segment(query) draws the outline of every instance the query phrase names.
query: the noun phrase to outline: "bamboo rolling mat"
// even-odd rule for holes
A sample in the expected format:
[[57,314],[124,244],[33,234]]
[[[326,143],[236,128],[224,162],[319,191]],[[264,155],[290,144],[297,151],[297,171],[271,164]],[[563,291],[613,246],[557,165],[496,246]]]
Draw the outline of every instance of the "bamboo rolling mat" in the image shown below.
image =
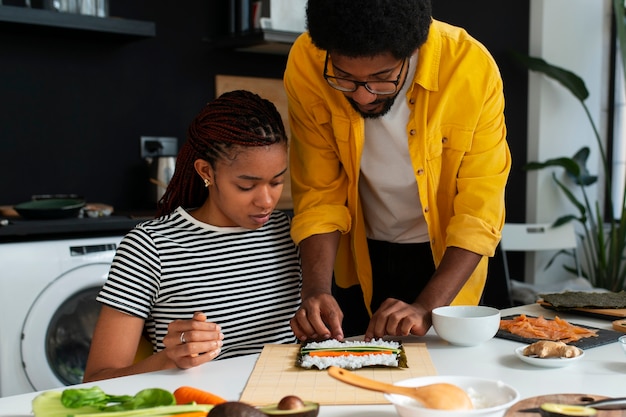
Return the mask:
[[[241,396],[240,401],[257,406],[276,403],[286,395],[296,395],[306,401],[312,401],[328,405],[381,404],[389,404],[383,394],[351,386],[329,376],[325,370],[309,369],[304,369],[297,366],[296,361],[300,346],[299,344],[285,344],[281,345],[265,345],[258,359]],[[437,375],[436,370],[424,343],[405,343],[403,345],[407,358],[408,368],[363,368],[353,371],[362,376],[384,382],[391,383],[410,378]]]

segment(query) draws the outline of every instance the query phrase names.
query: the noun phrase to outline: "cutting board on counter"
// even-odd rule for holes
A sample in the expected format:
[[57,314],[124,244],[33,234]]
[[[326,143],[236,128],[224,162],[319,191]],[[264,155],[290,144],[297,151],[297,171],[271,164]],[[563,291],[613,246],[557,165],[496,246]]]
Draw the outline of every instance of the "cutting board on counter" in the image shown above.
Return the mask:
[[577,314],[597,318],[612,320],[626,318],[626,308],[613,309],[609,308],[563,308],[558,309],[553,306],[549,303],[542,300],[539,300],[537,303],[541,306],[547,309],[558,311],[562,311],[574,314]]
[[[276,403],[286,395],[296,395],[304,400],[317,402],[321,404],[333,405],[380,404],[390,404],[381,393],[376,392],[348,385],[329,376],[326,370],[308,369],[299,368],[296,364],[297,357],[301,344],[289,344],[275,345],[265,345],[258,359],[241,396],[240,401],[257,406]],[[403,343],[409,368],[370,367],[358,369],[353,372],[362,376],[384,382],[391,383],[410,378],[436,375],[436,370],[424,343]]]
[[612,325],[613,329],[617,331],[626,333],[626,319],[621,319],[623,320],[616,320],[612,322]]
[[[520,412],[519,410],[538,407],[542,404],[547,402],[566,404],[581,404],[608,398],[608,397],[599,395],[577,394],[551,394],[549,395],[531,397],[520,401],[513,405],[506,413],[504,417],[537,417],[541,415],[538,413],[534,413]],[[598,410],[597,417],[626,417],[626,410]]]

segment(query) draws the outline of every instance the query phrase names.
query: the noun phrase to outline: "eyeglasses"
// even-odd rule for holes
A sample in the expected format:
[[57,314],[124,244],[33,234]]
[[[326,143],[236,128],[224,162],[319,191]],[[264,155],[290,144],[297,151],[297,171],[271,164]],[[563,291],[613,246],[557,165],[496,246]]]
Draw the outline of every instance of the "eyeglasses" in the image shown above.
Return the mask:
[[380,95],[390,95],[397,92],[400,81],[407,59],[405,58],[402,63],[399,73],[395,81],[359,81],[338,77],[328,75],[328,64],[329,54],[327,51],[325,60],[324,73],[323,75],[328,84],[333,88],[343,92],[355,92],[361,85],[370,93]]

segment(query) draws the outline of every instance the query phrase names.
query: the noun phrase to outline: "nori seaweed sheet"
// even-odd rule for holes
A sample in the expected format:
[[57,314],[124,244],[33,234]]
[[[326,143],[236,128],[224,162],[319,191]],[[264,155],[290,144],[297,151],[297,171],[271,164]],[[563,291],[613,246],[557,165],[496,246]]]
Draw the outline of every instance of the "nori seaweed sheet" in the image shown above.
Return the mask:
[[[398,342],[400,351],[398,355],[398,368],[408,368],[408,363],[405,350],[401,342]],[[301,347],[298,353],[296,360],[296,366],[300,367],[304,369],[317,369],[317,367],[312,367],[310,368],[302,366],[302,357],[303,359],[302,348],[309,342],[301,342]],[[368,366],[368,368],[376,367],[381,368],[389,366],[379,365],[374,365],[372,366]]]
[[549,294],[539,294],[545,302],[549,303],[555,308],[600,308],[613,309],[626,308],[626,291],[614,292],[586,292],[566,291],[568,292]]

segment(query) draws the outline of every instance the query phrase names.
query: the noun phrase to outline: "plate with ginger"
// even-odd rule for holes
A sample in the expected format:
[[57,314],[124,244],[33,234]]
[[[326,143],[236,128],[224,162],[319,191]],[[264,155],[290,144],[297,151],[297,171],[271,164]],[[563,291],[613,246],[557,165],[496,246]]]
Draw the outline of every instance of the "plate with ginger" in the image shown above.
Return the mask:
[[531,344],[516,348],[515,353],[521,360],[532,365],[541,367],[556,368],[568,366],[580,360],[584,357],[584,351],[578,347],[566,344],[562,342],[548,341],[543,340]]

